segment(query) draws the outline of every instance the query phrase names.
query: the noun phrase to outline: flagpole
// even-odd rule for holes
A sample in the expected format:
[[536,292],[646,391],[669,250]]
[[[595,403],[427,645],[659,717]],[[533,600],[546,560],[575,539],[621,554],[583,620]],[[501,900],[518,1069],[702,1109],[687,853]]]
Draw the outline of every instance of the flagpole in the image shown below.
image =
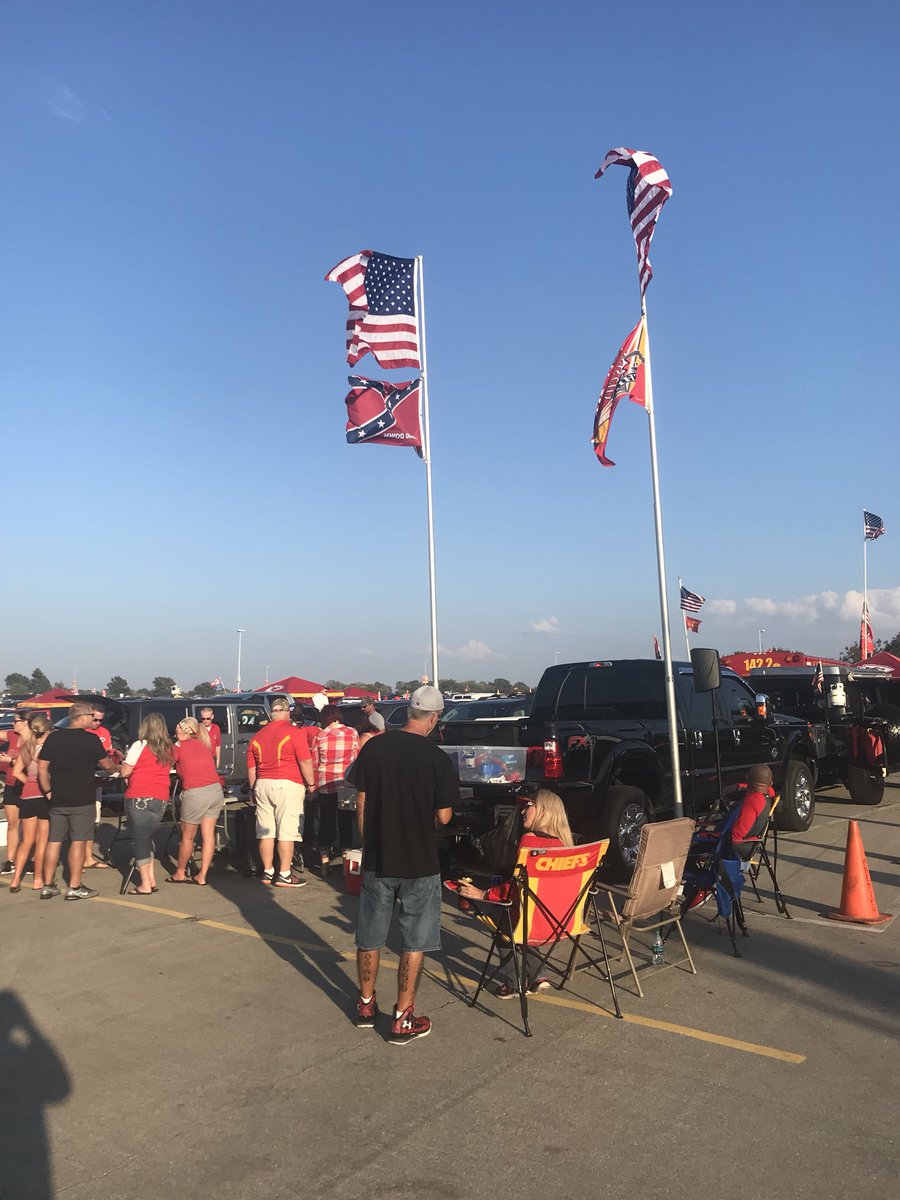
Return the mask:
[[419,254],[415,259],[415,267],[419,322],[418,328],[421,386],[421,417],[424,459],[426,478],[426,497],[428,540],[428,564],[431,632],[431,653],[433,685],[439,688],[438,641],[437,629],[433,507],[431,465],[430,422],[425,325],[424,278],[423,257]]
[[[683,816],[677,718],[666,584],[666,573],[661,509],[659,491],[658,469],[652,382],[650,343],[645,296],[642,296],[641,312],[645,324],[646,356],[644,375],[645,381],[645,405],[648,417],[655,531],[658,573],[660,607],[662,626],[666,697],[673,785],[674,816],[679,817]],[[687,641],[686,623],[685,636]]]
[[[690,660],[690,648],[687,625],[687,619],[685,610],[682,607],[681,611],[687,656],[688,660]],[[681,577],[678,577],[679,593],[680,594],[683,583]]]

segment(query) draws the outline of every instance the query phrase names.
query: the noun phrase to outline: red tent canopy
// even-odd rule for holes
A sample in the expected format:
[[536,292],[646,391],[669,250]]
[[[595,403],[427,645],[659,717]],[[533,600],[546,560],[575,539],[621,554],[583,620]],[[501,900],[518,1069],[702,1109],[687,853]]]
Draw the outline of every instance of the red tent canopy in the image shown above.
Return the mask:
[[861,666],[872,665],[881,666],[885,666],[891,669],[893,679],[900,679],[900,658],[886,651],[882,651],[873,655],[856,665]]
[[287,693],[296,697],[309,697],[324,690],[324,685],[294,676],[292,676],[267,684],[254,690],[263,693]]
[[370,698],[374,700],[380,699],[377,693],[354,687],[349,687],[345,689],[343,694],[345,699],[359,699]]
[[69,702],[76,694],[70,690],[63,688],[53,688],[45,692],[20,702],[17,707],[42,707],[50,705],[60,705]]

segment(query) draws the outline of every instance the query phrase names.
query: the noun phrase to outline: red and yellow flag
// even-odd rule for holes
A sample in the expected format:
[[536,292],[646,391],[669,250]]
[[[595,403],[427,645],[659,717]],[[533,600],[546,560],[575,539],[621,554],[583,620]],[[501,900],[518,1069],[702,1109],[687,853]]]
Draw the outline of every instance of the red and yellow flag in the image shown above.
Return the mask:
[[592,441],[597,458],[603,466],[615,466],[614,461],[606,457],[606,449],[611,421],[620,399],[626,397],[646,408],[645,382],[646,338],[645,322],[643,316],[621,347],[608,373],[601,392],[595,415]]

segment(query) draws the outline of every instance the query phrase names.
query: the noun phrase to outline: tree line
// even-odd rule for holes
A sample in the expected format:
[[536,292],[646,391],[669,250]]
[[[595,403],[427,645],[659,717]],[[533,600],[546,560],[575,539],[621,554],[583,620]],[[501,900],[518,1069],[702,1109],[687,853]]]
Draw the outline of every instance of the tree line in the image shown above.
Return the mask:
[[[116,697],[151,696],[156,697],[171,696],[177,685],[174,678],[166,676],[156,676],[148,687],[131,688],[126,679],[120,675],[114,675],[108,682],[104,690],[108,696]],[[39,668],[35,668],[30,676],[17,672],[12,672],[5,677],[5,691],[9,694],[37,695],[55,688],[68,688],[67,684],[60,681],[52,683],[46,674]],[[194,686],[188,694],[213,694],[215,690],[211,681],[202,681]]]
[[[520,681],[514,683],[502,676],[491,681],[461,680],[443,677],[440,681],[442,691],[446,693],[467,692],[493,692],[527,694],[533,690],[531,685]],[[370,682],[357,681],[346,683],[336,679],[326,681],[326,689],[337,691],[344,691],[350,687],[383,694],[403,694],[414,691],[423,682],[419,679],[399,680],[392,686],[378,680]]]

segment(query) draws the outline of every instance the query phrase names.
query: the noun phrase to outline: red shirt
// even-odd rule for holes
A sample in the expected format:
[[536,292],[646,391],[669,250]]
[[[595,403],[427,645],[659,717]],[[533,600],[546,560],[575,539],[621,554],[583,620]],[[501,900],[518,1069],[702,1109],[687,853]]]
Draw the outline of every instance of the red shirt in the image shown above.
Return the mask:
[[774,795],[768,796],[762,792],[748,789],[743,796],[740,810],[731,831],[731,839],[733,844],[744,841],[768,802]]
[[304,729],[294,726],[287,720],[272,720],[254,735],[249,744],[247,754],[247,769],[255,765],[258,779],[284,779],[302,783],[303,779],[299,763],[312,760],[308,735]]
[[[19,749],[20,736],[15,730],[9,731],[6,746],[6,752],[10,755],[13,760],[18,756]],[[14,762],[10,762],[5,769],[5,782],[6,786],[14,786],[17,781],[13,774],[13,770]]]
[[[530,849],[556,847],[561,845],[559,839],[542,834],[526,831],[519,843],[519,851],[525,848]],[[492,901],[504,901],[509,899],[512,891],[512,881],[506,881],[487,890],[485,899]]]
[[213,721],[206,729],[210,740],[212,753],[214,757],[217,749],[221,747],[221,743],[222,737],[220,728]]
[[96,727],[92,727],[89,731],[95,734],[100,740],[108,755],[112,752],[112,741],[110,731],[105,727],[101,725]]
[[175,747],[175,765],[178,776],[185,790],[207,786],[220,782],[212,752],[197,738],[191,737],[182,742],[178,742]]
[[154,798],[168,802],[170,795],[170,764],[159,763],[147,744],[137,741],[129,749],[125,762],[129,765],[134,765],[134,769],[128,777],[125,798]]

